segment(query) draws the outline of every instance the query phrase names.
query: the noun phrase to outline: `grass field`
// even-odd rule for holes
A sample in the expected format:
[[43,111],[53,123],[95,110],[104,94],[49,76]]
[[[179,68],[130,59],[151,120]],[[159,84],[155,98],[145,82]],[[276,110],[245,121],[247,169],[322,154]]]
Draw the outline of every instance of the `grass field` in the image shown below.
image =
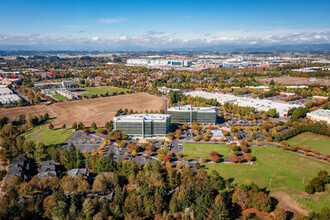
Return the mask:
[[227,145],[223,144],[183,144],[183,154],[185,155],[189,158],[195,158],[206,157],[210,157],[210,153],[211,151],[215,151],[220,154],[223,155],[224,158],[229,158],[227,157],[235,156],[230,152],[230,148]]
[[53,94],[52,96],[56,99],[60,101],[63,101],[67,99],[63,96],[59,94]]
[[287,141],[290,144],[292,144],[300,146],[306,145],[307,146],[310,148],[315,149],[321,152],[321,154],[325,155],[326,154],[330,154],[330,138],[326,136],[322,135],[320,135],[308,132],[306,132],[301,134],[300,134],[292,138]]
[[106,86],[103,86],[99,87],[91,87],[85,88],[85,91],[89,92],[88,93],[84,93],[80,95],[84,97],[89,96],[89,97],[93,95],[93,94],[97,95],[101,95],[106,93],[107,91],[110,95],[111,94],[114,92],[118,92],[118,93],[123,91],[125,92],[129,90],[125,89],[115,87],[107,86]]
[[[330,165],[325,162],[314,160],[314,159],[301,156],[295,153],[284,151],[281,149],[273,147],[268,147],[265,146],[261,147],[251,147],[252,153],[257,159],[257,165],[253,166],[242,164],[204,164],[209,170],[216,169],[224,178],[234,178],[234,182],[248,184],[253,181],[262,187],[269,187],[270,179],[272,179],[271,183],[271,187],[290,187],[297,190],[303,191],[306,184],[310,179],[316,176],[318,171],[323,170],[330,172]],[[305,176],[305,184],[302,186],[302,181]]]
[[71,133],[72,129],[57,129],[51,130],[48,128],[48,124],[45,125],[42,125],[38,126],[31,130],[23,134],[23,135],[26,139],[31,140],[35,142],[41,142],[45,144],[46,145],[55,144],[59,144],[63,143],[74,134]]
[[312,210],[316,212],[320,212],[320,211],[324,206],[330,207],[330,191],[328,190],[327,192],[320,194],[315,194],[309,195],[305,193],[301,192],[298,192],[287,189],[274,189],[270,190],[270,196],[272,196],[278,194],[286,195],[294,202],[298,203],[301,207],[301,208],[306,209],[306,208]]

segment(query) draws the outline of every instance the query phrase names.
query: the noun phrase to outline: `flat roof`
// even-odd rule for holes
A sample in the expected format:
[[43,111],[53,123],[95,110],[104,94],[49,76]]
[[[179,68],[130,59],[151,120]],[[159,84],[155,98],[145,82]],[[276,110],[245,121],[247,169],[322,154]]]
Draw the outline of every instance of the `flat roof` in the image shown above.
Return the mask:
[[330,120],[330,110],[318,109],[319,110],[315,110],[311,112],[307,113],[307,115],[321,117],[328,118],[326,119]]
[[129,115],[123,115],[114,117],[114,122],[140,122],[145,121],[149,122],[151,121],[162,122],[166,122],[171,116],[167,114],[133,114]]
[[202,97],[208,99],[216,99],[220,104],[229,103],[236,104],[236,105],[244,107],[253,107],[260,111],[260,110],[267,111],[274,108],[280,113],[284,113],[288,111],[290,109],[296,107],[296,108],[301,107],[304,105],[293,104],[282,102],[277,102],[265,99],[257,99],[245,97],[243,97],[227,94],[217,93],[213,93],[202,91],[192,91],[194,92],[189,92],[185,93],[185,95],[189,95],[193,97]]
[[200,112],[216,112],[217,107],[193,107],[190,105],[184,105],[186,106],[178,107],[172,107],[167,109],[167,111],[178,111],[189,112],[193,111]]

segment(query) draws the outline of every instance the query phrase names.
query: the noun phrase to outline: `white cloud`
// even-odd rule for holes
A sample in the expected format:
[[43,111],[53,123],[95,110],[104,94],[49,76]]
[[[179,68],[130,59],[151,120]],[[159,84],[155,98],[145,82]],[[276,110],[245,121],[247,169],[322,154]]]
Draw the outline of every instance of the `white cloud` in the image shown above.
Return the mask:
[[162,31],[148,31],[140,35],[131,35],[123,34],[117,37],[96,36],[84,37],[80,34],[75,36],[45,35],[34,34],[22,35],[12,35],[0,34],[0,45],[44,45],[44,46],[57,44],[57,45],[61,46],[82,45],[99,46],[101,45],[113,47],[128,46],[138,46],[151,48],[188,47],[211,46],[215,45],[234,44],[258,45],[291,44],[318,43],[330,43],[330,29],[322,30],[299,30],[276,29],[272,30],[250,31],[241,30],[229,31],[219,31],[208,34],[203,33],[197,34],[198,33],[173,34],[169,34]]
[[101,18],[97,20],[98,23],[109,24],[118,23],[123,22],[124,19],[122,18]]
[[101,38],[99,37],[93,37],[92,36],[91,41],[96,42],[101,40]]

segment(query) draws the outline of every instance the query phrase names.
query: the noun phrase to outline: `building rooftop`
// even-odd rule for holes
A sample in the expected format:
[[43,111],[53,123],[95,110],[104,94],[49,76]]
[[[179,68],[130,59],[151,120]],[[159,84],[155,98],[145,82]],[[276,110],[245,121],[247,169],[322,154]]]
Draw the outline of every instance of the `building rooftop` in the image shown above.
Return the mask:
[[184,105],[186,106],[178,107],[172,107],[167,109],[167,111],[185,111],[189,112],[193,111],[204,112],[216,112],[217,108],[215,107],[193,107],[189,105]]
[[308,115],[315,116],[324,117],[329,119],[330,121],[330,110],[318,109],[319,110],[315,110],[313,111],[308,113]]
[[114,122],[123,121],[131,122],[134,121],[134,122],[151,121],[164,122],[168,120],[171,116],[166,114],[132,114],[130,115],[123,115],[114,117]]
[[296,108],[301,107],[304,105],[293,104],[282,102],[273,101],[265,99],[257,99],[227,94],[219,93],[213,93],[201,91],[192,91],[194,92],[189,92],[185,93],[185,95],[189,95],[193,97],[202,97],[208,99],[215,99],[220,103],[222,104],[227,103],[235,104],[239,106],[246,107],[253,107],[258,110],[264,111],[268,111],[270,109],[275,109],[281,114],[288,112],[289,109],[296,107]]
[[82,175],[85,179],[89,177],[89,171],[85,168],[77,168],[79,169],[74,169],[68,170],[68,175],[72,177],[75,177],[77,175]]
[[58,175],[57,170],[57,162],[55,161],[45,161],[41,163],[40,171],[39,172],[39,176],[42,177],[47,177],[56,176]]
[[13,158],[10,166],[8,175],[4,181],[4,185],[10,177],[17,176],[21,177],[22,181],[24,182],[29,180],[31,176],[30,173],[30,166],[27,158],[23,156],[18,156],[14,158]]

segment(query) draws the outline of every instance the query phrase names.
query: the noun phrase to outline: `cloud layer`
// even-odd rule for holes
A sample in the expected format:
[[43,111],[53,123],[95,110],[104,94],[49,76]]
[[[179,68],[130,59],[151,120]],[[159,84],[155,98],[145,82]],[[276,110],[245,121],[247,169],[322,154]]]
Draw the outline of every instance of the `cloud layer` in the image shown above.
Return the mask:
[[[240,45],[270,45],[293,44],[322,43],[330,43],[330,30],[296,30],[279,29],[275,30],[251,31],[237,30],[239,31],[220,31],[212,33],[197,34],[195,33],[189,33],[179,36],[176,34],[170,34],[160,31],[148,31],[145,33],[140,35],[132,36],[124,34],[118,37],[111,37],[95,36],[91,37],[67,36],[46,36],[37,34],[23,35],[14,35],[0,34],[0,45],[21,45],[44,46],[51,45],[60,48],[68,46],[74,46],[83,48],[86,46],[98,48],[103,47],[105,48],[127,46],[136,46],[150,48],[176,48],[193,47],[210,46],[231,44]],[[119,22],[115,20],[107,19],[106,20],[102,20],[102,22]]]

